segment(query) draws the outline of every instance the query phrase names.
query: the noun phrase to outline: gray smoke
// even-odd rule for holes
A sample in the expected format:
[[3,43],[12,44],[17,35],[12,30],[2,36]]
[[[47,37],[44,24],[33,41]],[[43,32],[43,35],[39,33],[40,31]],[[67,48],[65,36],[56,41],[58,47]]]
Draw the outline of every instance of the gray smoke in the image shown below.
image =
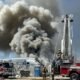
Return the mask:
[[13,5],[11,6],[4,5],[1,9],[0,12],[0,39],[1,37],[0,42],[0,48],[6,50],[4,49],[9,49],[9,45],[8,47],[10,41],[11,41],[12,38],[14,34],[17,30],[17,27],[18,29],[19,25],[22,25],[19,23],[21,23],[23,15],[24,15],[28,12],[30,12],[26,10],[29,10],[27,8],[27,4],[26,6],[24,2],[20,3],[22,2],[18,2]]
[[23,27],[20,29],[19,30],[14,36],[14,37],[10,45],[12,49],[13,50],[14,50],[19,53],[24,53],[22,54],[27,53],[34,53],[34,50],[36,50],[41,47],[41,44],[42,46],[43,42],[48,41],[49,43],[49,38],[46,36],[48,36],[46,32],[45,31],[41,29],[41,25],[40,24],[37,20],[38,19],[33,18],[32,19],[26,20],[24,22],[24,27]]
[[15,51],[16,53],[23,54],[28,54],[26,55],[32,54],[36,55],[42,58],[46,58],[48,60],[53,58],[54,45],[53,46],[51,40],[54,38],[52,38],[57,31],[56,28],[57,24],[58,23],[54,21],[54,18],[50,11],[48,9],[44,9],[43,7],[30,6],[24,2],[23,1],[19,1],[14,4],[10,6],[5,6],[1,7],[0,12],[0,39],[1,37],[0,42],[0,48],[6,50],[4,49],[9,49],[9,42],[10,44],[11,50]]

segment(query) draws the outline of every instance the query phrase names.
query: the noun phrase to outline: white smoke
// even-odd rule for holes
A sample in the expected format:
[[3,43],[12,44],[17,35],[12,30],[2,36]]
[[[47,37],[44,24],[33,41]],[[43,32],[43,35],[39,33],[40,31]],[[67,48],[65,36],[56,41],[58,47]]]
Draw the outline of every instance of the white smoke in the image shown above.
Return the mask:
[[[0,11],[0,38],[2,38],[2,40],[0,40],[0,42],[3,46],[3,49],[4,47],[5,46],[7,47],[7,45],[4,45],[2,43],[2,41],[9,44],[10,41],[10,44],[11,50],[16,51],[16,53],[22,54],[26,54],[28,55],[33,53],[33,54],[37,55],[42,58],[46,58],[47,60],[52,59],[53,51],[53,45],[51,43],[51,38],[52,40],[51,36],[52,38],[56,32],[56,28],[57,22],[54,22],[54,18],[50,11],[47,9],[42,8],[44,7],[28,6],[29,5],[22,1],[21,1],[19,1],[14,4],[10,6],[3,6]],[[5,41],[5,39],[8,39],[8,41]],[[5,35],[6,34],[8,35]]]

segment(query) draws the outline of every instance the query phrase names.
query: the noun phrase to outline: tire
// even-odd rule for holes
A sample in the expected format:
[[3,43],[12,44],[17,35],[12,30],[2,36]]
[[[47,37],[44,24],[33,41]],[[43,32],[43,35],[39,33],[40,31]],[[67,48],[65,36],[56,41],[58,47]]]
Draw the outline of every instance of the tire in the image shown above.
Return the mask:
[[70,80],[79,80],[79,74],[77,73],[71,73],[70,78]]

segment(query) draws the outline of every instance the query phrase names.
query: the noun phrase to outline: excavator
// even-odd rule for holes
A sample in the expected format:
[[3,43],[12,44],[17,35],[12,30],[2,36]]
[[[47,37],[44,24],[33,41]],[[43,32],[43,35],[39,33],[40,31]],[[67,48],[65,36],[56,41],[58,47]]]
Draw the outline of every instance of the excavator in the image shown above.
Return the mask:
[[[58,55],[57,53],[58,57],[56,57],[54,61],[53,60],[51,69],[52,75],[53,78],[51,79],[54,80],[56,75],[58,75],[63,76],[60,78],[64,77],[62,78],[67,77],[69,77],[69,80],[80,80],[80,63],[75,62],[74,57],[72,53],[72,32],[71,34],[72,30],[71,32],[71,27],[70,23],[74,21],[73,20],[71,16],[69,15],[65,15],[62,21],[62,22],[64,25],[63,32],[63,36],[61,42],[61,50],[60,48],[59,53]],[[57,78],[58,80],[62,80],[58,77]]]

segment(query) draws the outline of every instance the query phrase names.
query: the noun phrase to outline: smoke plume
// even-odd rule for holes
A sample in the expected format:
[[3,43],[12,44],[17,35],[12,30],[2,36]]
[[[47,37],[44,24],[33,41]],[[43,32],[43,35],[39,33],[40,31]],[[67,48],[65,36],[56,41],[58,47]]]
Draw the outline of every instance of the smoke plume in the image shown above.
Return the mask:
[[51,12],[47,9],[45,9],[42,7],[31,6],[25,3],[26,2],[19,1],[14,4],[10,6],[5,6],[1,7],[0,12],[0,39],[1,37],[0,42],[0,48],[5,50],[10,48],[9,47],[8,45],[10,44],[11,50],[12,50],[19,54],[26,54],[28,55],[32,53],[33,54],[38,56],[42,58],[45,57],[47,59],[52,58],[54,47],[52,44],[51,40],[54,35],[57,31],[56,29],[57,23],[58,22],[54,22],[54,17]]

